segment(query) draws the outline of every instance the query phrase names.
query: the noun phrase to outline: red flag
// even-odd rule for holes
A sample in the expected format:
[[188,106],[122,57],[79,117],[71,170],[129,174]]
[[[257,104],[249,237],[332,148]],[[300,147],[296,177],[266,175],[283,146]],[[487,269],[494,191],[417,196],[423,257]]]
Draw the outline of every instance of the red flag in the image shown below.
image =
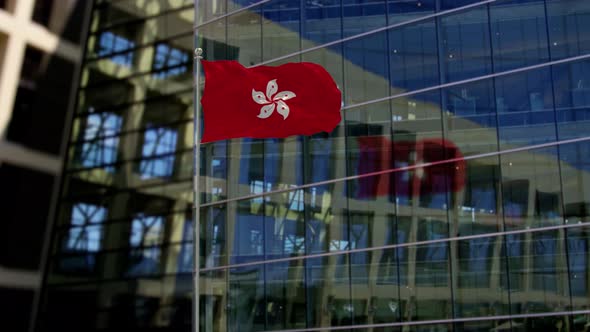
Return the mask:
[[[423,139],[416,142],[402,141],[391,142],[388,138],[377,136],[357,137],[359,148],[358,174],[363,174],[412,165],[417,165],[425,163],[433,163],[433,165],[412,170],[413,177],[408,177],[410,171],[399,171],[358,179],[359,187],[356,194],[358,198],[370,198],[391,194],[395,188],[395,195],[409,197],[419,194],[434,194],[448,192],[458,192],[465,186],[466,163],[458,147],[448,140],[432,138]],[[448,163],[444,160],[453,160]]]
[[201,100],[204,114],[204,128],[202,143],[213,141],[240,137],[263,138],[279,138],[295,135],[309,135],[320,132],[331,132],[341,120],[340,110],[341,106],[341,93],[328,72],[319,65],[311,63],[290,63],[276,67],[262,66],[247,69],[235,61],[206,61],[202,60],[206,79],[204,92]]

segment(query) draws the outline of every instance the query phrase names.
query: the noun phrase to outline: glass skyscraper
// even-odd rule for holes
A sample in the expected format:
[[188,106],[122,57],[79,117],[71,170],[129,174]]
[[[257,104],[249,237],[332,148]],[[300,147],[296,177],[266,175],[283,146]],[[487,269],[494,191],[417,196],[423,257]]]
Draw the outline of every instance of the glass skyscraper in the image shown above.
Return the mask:
[[590,325],[590,0],[198,0],[194,10],[192,1],[110,1],[95,1],[67,161],[37,327],[41,331],[178,331],[191,329],[193,250],[192,242],[193,48],[202,46],[206,60],[236,60],[248,67],[305,61],[320,64],[329,71],[343,93],[342,122],[333,132],[285,139],[239,139],[203,144],[200,149],[200,331],[589,331]]

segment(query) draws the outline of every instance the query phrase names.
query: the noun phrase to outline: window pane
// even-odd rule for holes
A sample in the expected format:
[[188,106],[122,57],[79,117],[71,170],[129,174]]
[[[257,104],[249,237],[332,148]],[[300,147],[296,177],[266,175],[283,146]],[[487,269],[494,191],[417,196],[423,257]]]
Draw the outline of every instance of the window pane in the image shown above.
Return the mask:
[[489,157],[465,161],[464,165],[458,164],[466,168],[464,172],[457,172],[458,176],[463,176],[463,187],[458,187],[459,190],[453,191],[452,199],[456,204],[452,211],[452,217],[457,223],[456,233],[461,236],[498,232],[502,230],[503,221],[501,203],[500,166],[498,157]]
[[494,71],[497,72],[528,66],[547,61],[549,57],[548,52],[547,29],[545,17],[545,10],[543,0],[528,1],[524,4],[518,1],[504,1],[496,2],[490,5],[490,17],[494,67]]
[[445,103],[445,120],[448,140],[458,147],[461,154],[465,156],[497,151],[496,112],[493,96],[493,84],[491,80],[484,80],[471,83],[448,87],[443,90],[443,99]]
[[342,0],[342,5],[343,27],[344,37],[355,35],[364,32],[376,29],[386,25],[385,5],[384,1],[366,1],[346,0]]
[[274,330],[306,328],[306,312],[308,304],[306,300],[306,290],[304,280],[305,262],[303,259],[291,262],[277,263],[265,265],[265,275],[266,325],[265,330]]
[[587,189],[590,184],[590,143],[586,142],[581,143],[562,145],[558,148],[561,158],[560,168],[563,185],[564,215],[566,223],[577,223],[590,221],[590,193]]
[[457,260],[455,264],[457,271],[457,284],[454,292],[455,310],[455,317],[473,317],[503,315],[509,315],[509,290],[499,286],[501,277],[505,277],[507,271],[501,268],[505,265],[505,257],[499,254],[504,245],[504,237],[484,237],[467,240],[452,242],[450,247],[457,252]]
[[566,139],[586,136],[589,131],[590,117],[590,61],[580,61],[552,66],[552,73],[554,81],[554,89],[559,138]]
[[[400,269],[407,271],[406,275],[401,277],[407,277],[407,287],[400,287],[400,293],[402,316],[402,321],[410,321],[444,319],[452,318],[452,309],[448,254],[448,243],[438,243],[426,245],[412,246],[407,247],[407,256],[400,258]],[[419,232],[425,230],[424,225],[421,230],[415,229],[409,238],[410,243],[415,238]],[[427,236],[433,239],[441,234],[430,231]],[[440,228],[440,223],[437,227],[433,228]]]
[[563,1],[547,0],[547,16],[549,27],[549,38],[551,50],[551,55],[553,59],[558,59],[590,53],[590,39],[588,38],[590,30],[590,3],[585,1],[567,0]]
[[257,265],[249,267],[231,269],[229,272],[228,293],[228,308],[227,312],[228,320],[228,326],[227,330],[236,331],[265,331],[265,319],[266,307],[264,294],[265,286],[265,272],[264,265]]
[[444,75],[444,82],[450,82],[485,75],[492,72],[489,35],[488,16],[487,7],[483,6],[466,12],[442,17],[439,22],[441,31],[441,54],[439,54]]
[[320,44],[323,44],[332,41],[342,39],[342,29],[341,0],[326,0],[321,2],[313,1],[303,1],[304,8],[303,15],[304,17],[301,22],[302,30],[302,45],[304,49]]
[[177,136],[176,131],[166,128],[148,128],[144,134],[144,140],[142,150],[142,156],[144,159],[140,162],[139,171],[143,179],[147,179],[155,177],[166,177],[171,176],[174,170],[174,163],[175,157],[172,153],[176,150]]
[[[361,107],[348,109],[345,114],[347,135],[348,165],[348,176],[360,175],[390,169],[391,165],[392,142],[390,138],[391,114],[389,102],[383,102]],[[389,188],[389,174],[374,176],[348,181],[348,197],[360,200],[374,200],[380,196],[387,197],[390,192]]]
[[228,44],[238,48],[239,52],[237,59],[243,66],[248,66],[256,64],[262,61],[262,31],[260,11],[262,7],[255,7],[248,10],[232,15],[227,18],[227,36]]
[[[211,272],[202,272],[200,276],[201,283],[200,292],[200,330],[216,332],[221,332],[226,331],[229,313],[232,312],[228,302],[228,295],[227,270]],[[189,283],[191,288],[192,290],[192,283]]]
[[321,65],[329,73],[336,83],[339,89],[342,91],[344,84],[343,62],[342,47],[342,43],[329,48],[323,48],[302,54],[302,61],[312,62]]
[[388,16],[388,24],[394,24],[406,21],[434,13],[436,6],[436,0],[386,0]]
[[170,76],[174,76],[186,73],[189,67],[189,53],[165,44],[159,44],[155,46],[154,62],[151,68],[155,71],[154,76],[156,78],[165,78]]
[[350,105],[383,97],[389,95],[389,86],[387,68],[387,41],[385,32],[381,32],[376,34],[346,42],[343,44],[345,61],[344,72],[345,85],[344,90],[344,98],[345,104]]
[[511,305],[511,314],[563,311],[569,304],[569,288],[567,280],[567,272],[563,230],[529,233],[524,235],[510,236],[506,237],[506,250],[508,262],[508,268]]
[[139,214],[132,220],[131,227],[131,232],[129,240],[130,247],[138,248],[130,251],[130,265],[127,272],[129,276],[155,274],[160,271],[161,248],[159,247],[162,242],[164,230],[164,222],[163,217],[157,216],[148,216],[143,214]]
[[[84,143],[78,147],[79,159],[82,167],[93,167],[116,163],[119,140],[118,134],[121,129],[122,120],[120,115],[109,113],[98,113],[96,114],[90,114],[86,119],[85,129],[83,135]],[[111,166],[107,166],[105,169],[112,172],[115,169]]]
[[96,253],[102,249],[103,229],[102,223],[107,217],[107,211],[104,207],[97,205],[82,203],[77,203],[72,206],[70,219],[71,223],[63,243],[63,247],[61,251],[68,254],[78,254],[63,258],[60,262],[60,269],[67,271],[78,272],[91,272],[95,270],[97,257]]
[[518,153],[512,153],[501,156],[503,183],[503,206],[505,222],[507,229],[521,229],[554,225],[559,225],[563,223],[562,215],[561,190],[558,164],[556,158],[557,148],[546,148]]
[[539,144],[556,140],[555,123],[555,117],[551,87],[547,82],[550,81],[550,69],[540,69],[512,75],[498,77],[495,81],[496,100],[498,113],[500,148],[507,149],[523,145]]
[[389,58],[391,69],[391,86],[393,95],[404,92],[437,85],[439,84],[439,76],[438,53],[435,22],[434,20],[429,20],[422,23],[405,26],[398,28],[389,31]]
[[274,0],[266,3],[262,7],[263,16],[262,25],[262,34],[264,37],[262,42],[263,62],[277,57],[286,55],[300,50],[300,3],[288,0]]
[[111,61],[116,64],[127,67],[131,67],[134,60],[134,52],[129,50],[135,47],[135,42],[123,36],[107,31],[100,34],[98,40],[98,47],[97,56],[102,57],[114,53],[118,54],[110,57]]

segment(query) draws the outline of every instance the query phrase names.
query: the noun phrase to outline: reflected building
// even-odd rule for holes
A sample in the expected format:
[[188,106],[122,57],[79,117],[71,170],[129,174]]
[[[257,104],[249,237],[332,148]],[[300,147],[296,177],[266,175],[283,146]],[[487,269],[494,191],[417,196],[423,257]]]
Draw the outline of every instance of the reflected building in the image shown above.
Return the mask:
[[[192,1],[95,1],[60,198],[37,327],[40,331],[146,330],[191,330],[192,245],[193,43],[203,47],[206,60],[236,60],[247,66],[309,61],[326,67],[343,92],[343,120],[332,133],[282,139],[240,139],[203,144],[200,150],[200,331],[586,331],[590,325],[589,276],[590,140],[590,3],[583,0],[341,0],[199,1],[195,12]],[[366,177],[354,176],[390,169],[397,171]]]
[[41,286],[47,244],[53,218],[53,207],[63,163],[67,128],[72,111],[77,79],[83,52],[82,41],[90,8],[88,2],[76,0],[0,0],[0,210],[2,214],[0,218],[0,305],[3,330],[18,332],[30,331],[36,312]]

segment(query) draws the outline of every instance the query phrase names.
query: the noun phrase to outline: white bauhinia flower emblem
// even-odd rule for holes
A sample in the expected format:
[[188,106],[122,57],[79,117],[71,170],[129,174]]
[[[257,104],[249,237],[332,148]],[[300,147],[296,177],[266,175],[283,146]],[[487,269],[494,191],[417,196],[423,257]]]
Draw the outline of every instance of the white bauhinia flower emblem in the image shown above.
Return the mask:
[[257,103],[263,105],[260,110],[259,118],[264,119],[270,117],[276,108],[277,112],[282,115],[285,120],[288,116],[290,110],[285,101],[290,99],[296,97],[295,92],[287,91],[276,93],[278,90],[278,86],[275,79],[268,82],[266,90],[266,95],[261,92],[252,89],[252,98]]

